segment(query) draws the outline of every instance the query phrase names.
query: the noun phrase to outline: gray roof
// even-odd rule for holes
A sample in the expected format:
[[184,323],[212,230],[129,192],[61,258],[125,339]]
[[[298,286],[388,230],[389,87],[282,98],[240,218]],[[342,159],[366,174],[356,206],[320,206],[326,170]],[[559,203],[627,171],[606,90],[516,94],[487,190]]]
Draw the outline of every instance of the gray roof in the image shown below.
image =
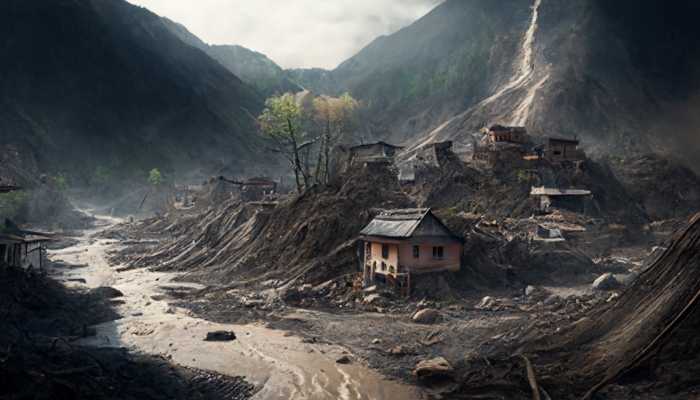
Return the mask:
[[532,187],[531,192],[531,196],[588,196],[592,194],[592,192],[588,190],[572,189],[547,188],[545,187]]
[[396,239],[423,238],[434,238],[439,237],[461,242],[463,240],[455,235],[436,217],[432,213],[430,209],[422,208],[420,209],[408,209],[386,210],[382,212],[377,216],[361,231],[361,235],[367,237],[380,237]]
[[411,237],[413,233],[425,217],[430,211],[430,209],[400,209],[396,210],[386,210],[382,212],[369,223],[360,233],[367,236],[377,236],[397,238],[407,238]]

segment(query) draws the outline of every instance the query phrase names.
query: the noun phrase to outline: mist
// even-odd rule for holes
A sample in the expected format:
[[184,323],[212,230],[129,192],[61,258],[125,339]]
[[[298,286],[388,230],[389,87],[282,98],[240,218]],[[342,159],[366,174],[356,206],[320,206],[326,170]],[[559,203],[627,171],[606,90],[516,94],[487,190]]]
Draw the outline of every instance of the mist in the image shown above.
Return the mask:
[[134,4],[141,5],[160,15],[167,17],[184,25],[192,32],[210,44],[236,44],[264,53],[285,68],[314,67],[333,68],[379,36],[392,33],[409,24],[427,13],[444,0],[342,0],[322,2],[311,0],[282,1],[278,0],[203,0],[195,2],[184,0],[128,0]]

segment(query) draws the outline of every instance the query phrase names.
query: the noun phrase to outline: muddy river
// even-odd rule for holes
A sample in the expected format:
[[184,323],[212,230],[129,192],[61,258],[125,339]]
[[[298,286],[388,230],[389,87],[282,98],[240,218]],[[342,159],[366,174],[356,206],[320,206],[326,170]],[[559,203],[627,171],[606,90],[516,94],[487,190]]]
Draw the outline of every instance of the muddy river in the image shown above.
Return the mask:
[[[104,347],[123,347],[139,352],[155,355],[163,355],[179,365],[213,371],[232,376],[242,376],[260,388],[254,399],[383,399],[392,400],[420,399],[424,396],[414,387],[387,379],[362,364],[356,357],[351,364],[339,364],[335,361],[343,355],[352,356],[347,349],[337,346],[303,342],[285,331],[269,329],[261,324],[235,325],[214,323],[190,316],[187,310],[175,307],[168,303],[167,292],[197,289],[199,285],[172,281],[178,275],[140,270],[117,272],[119,266],[110,266],[106,260],[106,252],[121,244],[113,240],[92,239],[93,234],[120,221],[112,218],[98,216],[100,227],[84,233],[76,245],[64,249],[48,252],[52,260],[87,266],[79,268],[50,271],[53,276],[71,286],[94,288],[102,286],[111,286],[121,291],[124,296],[116,307],[123,318],[97,326],[97,335],[86,340],[83,344]],[[238,339],[231,342],[205,342],[206,333],[216,330],[234,331]]]

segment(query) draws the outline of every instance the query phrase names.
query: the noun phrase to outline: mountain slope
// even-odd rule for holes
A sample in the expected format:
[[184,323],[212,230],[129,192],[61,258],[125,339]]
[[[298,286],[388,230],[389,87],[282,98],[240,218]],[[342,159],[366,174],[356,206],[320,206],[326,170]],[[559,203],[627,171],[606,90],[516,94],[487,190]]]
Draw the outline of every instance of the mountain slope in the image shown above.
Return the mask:
[[199,167],[209,170],[232,162],[239,165],[253,158],[258,142],[252,115],[262,108],[262,98],[251,88],[201,51],[185,44],[170,32],[160,18],[146,10],[120,0],[7,0],[0,3],[0,51],[4,55],[0,60],[0,138],[36,155],[44,170],[66,170],[87,179],[94,169],[101,166],[115,175],[129,177],[157,167],[170,171]]
[[173,33],[186,43],[203,51],[245,82],[255,88],[266,97],[281,93],[302,91],[301,87],[290,78],[283,69],[265,55],[237,45],[209,45],[190,32],[182,25],[164,18],[164,22]]
[[369,106],[368,129],[377,137],[414,146],[430,141],[455,140],[467,149],[473,133],[485,125],[493,123],[525,125],[535,134],[582,137],[584,144],[590,148],[616,152],[628,150],[673,152],[691,161],[700,149],[697,130],[700,120],[691,112],[700,101],[700,29],[692,20],[700,7],[697,2],[682,0],[671,5],[652,0],[635,1],[537,0],[528,1],[448,0],[412,25],[392,35],[378,39],[333,71],[317,75],[334,84],[333,91],[347,90]]

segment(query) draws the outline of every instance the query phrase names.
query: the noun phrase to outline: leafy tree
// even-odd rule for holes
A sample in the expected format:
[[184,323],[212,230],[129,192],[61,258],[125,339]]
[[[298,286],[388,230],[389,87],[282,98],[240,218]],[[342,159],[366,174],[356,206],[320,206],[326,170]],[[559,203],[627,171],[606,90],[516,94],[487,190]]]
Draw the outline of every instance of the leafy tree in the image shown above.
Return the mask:
[[304,134],[302,130],[302,108],[297,102],[293,94],[288,93],[283,95],[270,97],[266,102],[266,107],[258,119],[261,134],[270,140],[273,146],[272,151],[281,154],[289,163],[295,175],[295,180],[298,192],[301,193],[309,184],[309,176],[308,169],[302,159],[303,141]]
[[360,104],[346,92],[345,94],[337,98],[325,96],[317,97],[313,102],[313,118],[320,129],[320,143],[318,157],[315,174],[316,181],[320,183],[328,183],[330,176],[330,153],[340,137],[353,125],[355,118],[355,114]]
[[163,181],[163,178],[161,173],[158,168],[153,168],[149,173],[148,181],[150,185],[156,187],[161,185]]

